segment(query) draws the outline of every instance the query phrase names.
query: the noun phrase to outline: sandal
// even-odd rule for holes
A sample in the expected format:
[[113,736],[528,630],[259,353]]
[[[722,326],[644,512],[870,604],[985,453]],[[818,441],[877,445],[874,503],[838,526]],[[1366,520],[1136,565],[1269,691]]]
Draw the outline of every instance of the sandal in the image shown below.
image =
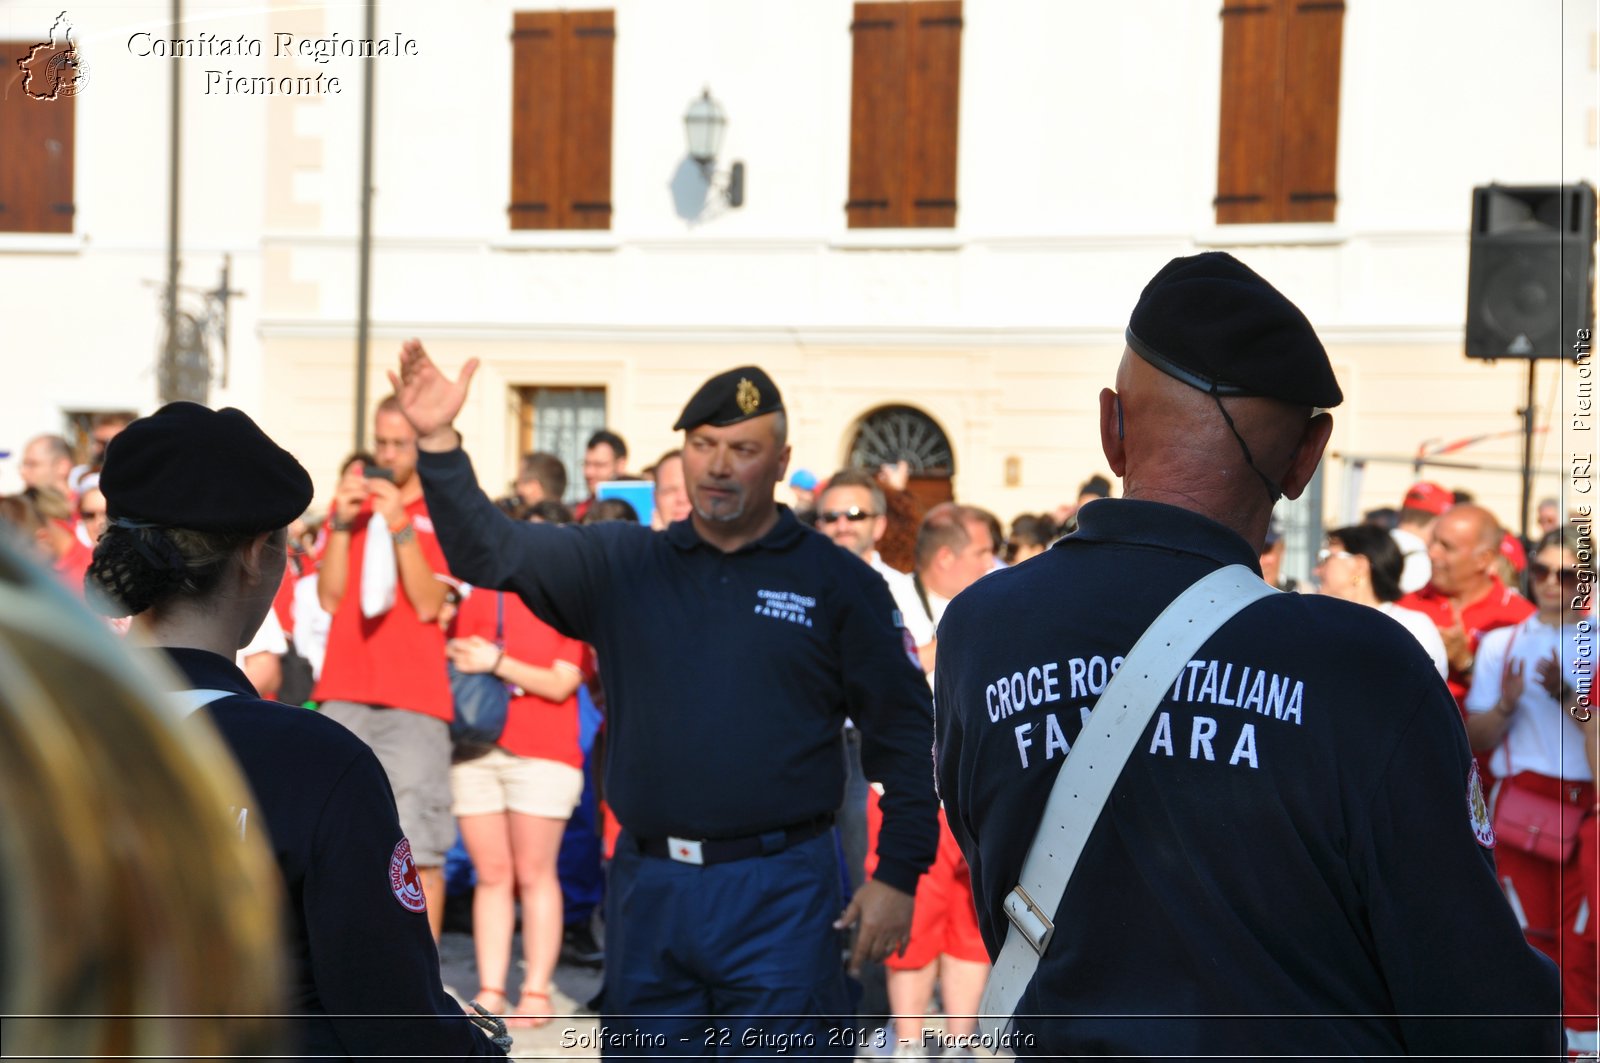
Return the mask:
[[509,1001],[503,989],[490,987],[480,987],[476,995],[464,1010],[470,1015],[475,1014],[470,1005],[474,1003],[479,1004],[486,1010],[498,1015],[502,1015],[508,1006]]
[[524,989],[514,1010],[506,1016],[507,1027],[526,1028],[537,1028],[549,1024],[555,1016],[552,1009],[550,993]]

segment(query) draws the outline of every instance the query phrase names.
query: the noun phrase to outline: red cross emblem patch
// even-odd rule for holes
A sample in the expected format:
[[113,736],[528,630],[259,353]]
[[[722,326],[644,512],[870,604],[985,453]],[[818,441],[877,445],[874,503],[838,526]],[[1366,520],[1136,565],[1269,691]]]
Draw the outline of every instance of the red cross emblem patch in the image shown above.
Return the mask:
[[391,855],[389,874],[391,889],[398,902],[409,911],[419,913],[426,911],[426,900],[417,868],[414,861],[408,839],[402,837]]

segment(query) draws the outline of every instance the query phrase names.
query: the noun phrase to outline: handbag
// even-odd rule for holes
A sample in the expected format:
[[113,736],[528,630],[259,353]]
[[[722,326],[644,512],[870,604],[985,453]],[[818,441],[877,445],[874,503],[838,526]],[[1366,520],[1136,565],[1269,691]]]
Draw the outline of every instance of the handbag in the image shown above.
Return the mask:
[[[1559,864],[1565,864],[1574,851],[1583,814],[1563,801],[1532,790],[1517,787],[1509,777],[1501,786],[1496,797],[1492,823],[1496,843]],[[1522,625],[1518,624],[1508,638],[1502,674],[1502,683],[1512,663],[1512,652]],[[1503,740],[1508,772],[1511,765],[1509,751],[1511,734],[1509,730]]]
[[[450,731],[458,754],[464,752],[480,754],[497,744],[505,728],[510,700],[510,691],[506,684],[489,672],[469,673],[458,671],[452,663],[446,661],[454,707]],[[504,594],[496,591],[496,623],[495,644],[504,649]]]
[[1562,801],[1531,790],[1520,788],[1508,781],[1497,796],[1493,821],[1496,843],[1557,864],[1565,864],[1574,852],[1583,815],[1581,810]]

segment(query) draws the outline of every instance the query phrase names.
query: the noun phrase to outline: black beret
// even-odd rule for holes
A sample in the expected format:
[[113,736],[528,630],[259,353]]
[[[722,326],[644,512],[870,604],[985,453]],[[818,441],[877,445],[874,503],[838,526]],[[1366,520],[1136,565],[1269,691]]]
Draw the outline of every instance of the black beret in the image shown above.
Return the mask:
[[1194,388],[1223,396],[1261,396],[1304,406],[1330,408],[1340,404],[1343,397],[1324,348],[1304,314],[1271,284],[1226,252],[1209,252],[1171,260],[1147,285],[1133,311],[1125,334],[1128,346],[1149,363]]
[[723,427],[784,409],[779,391],[766,372],[756,366],[746,366],[724,372],[707,380],[688,402],[674,426],[673,430],[689,430],[704,424]]
[[207,532],[264,532],[284,527],[304,512],[314,494],[310,476],[293,456],[273,442],[244,412],[231,408],[215,411],[191,402],[175,402],[129,424],[108,445],[99,486],[106,498],[108,518]]

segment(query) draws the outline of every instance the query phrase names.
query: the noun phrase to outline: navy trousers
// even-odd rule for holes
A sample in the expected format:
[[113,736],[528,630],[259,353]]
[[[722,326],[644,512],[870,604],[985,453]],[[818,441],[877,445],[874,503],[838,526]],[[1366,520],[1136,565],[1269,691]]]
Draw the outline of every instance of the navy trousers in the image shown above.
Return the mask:
[[653,1055],[719,1059],[744,1057],[849,1058],[853,1004],[842,964],[844,937],[831,926],[842,910],[841,878],[833,832],[829,831],[779,853],[703,867],[642,855],[626,831],[619,839],[611,866],[606,899],[606,953],[602,1051],[605,1056]]

